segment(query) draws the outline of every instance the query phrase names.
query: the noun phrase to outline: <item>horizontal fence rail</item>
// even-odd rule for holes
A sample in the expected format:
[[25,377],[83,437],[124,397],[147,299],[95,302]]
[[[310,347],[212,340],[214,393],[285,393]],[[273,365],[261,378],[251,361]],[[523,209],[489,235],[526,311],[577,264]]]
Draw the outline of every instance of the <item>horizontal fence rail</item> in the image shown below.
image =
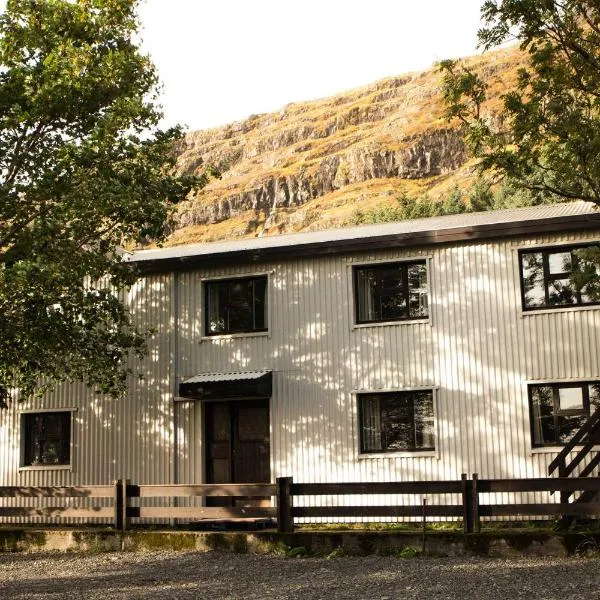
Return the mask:
[[[213,484],[191,485],[134,485],[125,480],[123,484],[124,508],[120,527],[123,531],[130,526],[132,518],[149,519],[181,519],[190,520],[211,519],[274,518],[277,510],[271,506],[258,506],[243,503],[253,498],[269,498],[276,495],[276,484]],[[148,498],[195,498],[193,497],[228,498],[233,502],[235,506],[131,506],[131,500],[135,498],[143,499]]]
[[[515,479],[479,479],[475,473],[470,479],[463,473],[461,480],[363,483],[295,483],[291,477],[278,478],[276,483],[177,485],[136,485],[127,480],[117,480],[113,485],[32,487],[0,487],[0,501],[6,499],[20,505],[0,506],[0,518],[18,518],[37,522],[41,519],[50,519],[54,522],[66,519],[110,521],[116,529],[127,530],[133,519],[184,520],[251,519],[276,518],[279,532],[294,531],[294,519],[306,518],[407,517],[425,520],[429,517],[462,518],[465,532],[478,532],[482,518],[510,516],[600,517],[600,477]],[[561,498],[579,491],[580,496],[572,502],[518,503],[504,503],[482,502],[481,495],[528,492],[561,492]],[[361,502],[351,505],[338,501],[340,497],[372,496],[376,495],[422,495],[422,504],[408,503],[386,503],[371,505]],[[432,504],[424,497],[433,494],[454,495],[456,502],[452,504]],[[326,505],[303,506],[297,500],[310,496],[312,500],[321,497]],[[224,498],[231,506],[204,506],[206,498]],[[189,504],[199,498],[202,505],[181,505],[182,501]],[[39,505],[51,500],[60,505]]]
[[119,490],[117,484],[105,486],[74,486],[60,487],[56,486],[42,487],[20,487],[16,486],[0,487],[0,499],[5,498],[25,500],[55,499],[70,500],[69,504],[73,504],[73,500],[92,499],[107,499],[112,500],[112,506],[74,506],[70,505],[50,506],[29,505],[25,506],[0,506],[0,517],[13,517],[29,519],[42,519],[46,518],[59,519],[83,519],[87,520],[104,519],[110,519],[116,524],[115,509],[118,503]]

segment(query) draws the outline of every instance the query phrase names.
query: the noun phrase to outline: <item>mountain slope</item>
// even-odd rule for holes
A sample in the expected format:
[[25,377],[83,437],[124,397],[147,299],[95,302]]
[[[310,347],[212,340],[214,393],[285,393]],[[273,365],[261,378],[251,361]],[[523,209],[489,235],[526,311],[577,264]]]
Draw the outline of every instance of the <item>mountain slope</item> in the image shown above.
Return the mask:
[[[441,194],[453,185],[465,185],[473,176],[459,132],[443,116],[439,74],[434,67],[431,71],[389,78],[328,98],[288,105],[279,112],[259,115],[218,128],[189,133],[180,149],[179,168],[185,172],[194,172],[211,163],[222,171],[222,178],[213,180],[204,190],[186,200],[178,208],[175,230],[168,243],[175,244],[343,226],[359,207],[363,210],[391,201],[402,191]],[[506,49],[467,60],[470,66],[482,74],[490,86],[489,108],[493,111],[499,107],[499,94],[514,81],[521,56],[517,49]]]

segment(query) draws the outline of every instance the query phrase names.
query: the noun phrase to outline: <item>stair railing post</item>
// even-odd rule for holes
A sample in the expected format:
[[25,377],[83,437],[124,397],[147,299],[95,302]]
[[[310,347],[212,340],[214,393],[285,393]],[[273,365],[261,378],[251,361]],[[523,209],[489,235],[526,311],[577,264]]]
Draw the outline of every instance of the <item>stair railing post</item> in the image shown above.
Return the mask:
[[292,495],[291,491],[293,482],[293,477],[280,477],[276,479],[277,499],[277,528],[279,533],[292,533],[294,530],[294,526],[292,512]]
[[[558,470],[558,474],[559,478],[567,477],[566,457],[562,457]],[[560,504],[568,503],[571,495],[571,492],[560,491]]]

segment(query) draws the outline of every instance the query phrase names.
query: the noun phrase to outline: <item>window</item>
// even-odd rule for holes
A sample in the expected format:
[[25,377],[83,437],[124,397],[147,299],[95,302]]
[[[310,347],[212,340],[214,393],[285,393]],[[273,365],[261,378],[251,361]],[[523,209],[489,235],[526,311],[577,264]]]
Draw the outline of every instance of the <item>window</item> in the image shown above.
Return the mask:
[[208,336],[213,335],[267,331],[267,275],[257,277],[247,277],[228,280],[218,280],[205,282],[205,332]]
[[26,413],[22,415],[23,445],[23,466],[48,465],[70,465],[71,419],[71,412],[44,412],[42,413]]
[[588,418],[593,411],[600,406],[600,382],[585,382],[581,383],[538,384],[529,386],[529,398],[531,418],[532,440],[534,447],[563,445],[567,443]]
[[417,391],[374,393],[361,394],[358,396],[359,408],[361,453],[416,451],[431,451],[435,449],[435,428],[432,390]]
[[600,245],[583,245],[570,247],[556,247],[531,251],[522,249],[519,254],[521,274],[523,309],[527,310],[543,308],[556,308],[568,306],[600,304]]
[[353,270],[356,314],[356,324],[407,320],[424,318],[428,316],[427,278],[427,263],[423,260],[410,262],[399,262],[362,266],[355,266]]

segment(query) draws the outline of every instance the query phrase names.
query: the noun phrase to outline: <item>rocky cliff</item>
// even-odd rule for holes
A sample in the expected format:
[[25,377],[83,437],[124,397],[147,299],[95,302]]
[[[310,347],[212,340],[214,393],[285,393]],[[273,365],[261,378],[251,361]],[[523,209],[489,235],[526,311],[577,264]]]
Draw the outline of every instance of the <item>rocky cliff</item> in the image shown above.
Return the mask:
[[[203,190],[178,206],[175,230],[169,243],[181,243],[346,225],[354,210],[388,202],[402,191],[439,191],[471,177],[465,150],[459,131],[444,119],[440,91],[440,76],[434,67],[431,71],[390,78],[325,99],[288,105],[279,112],[252,116],[245,120],[214,129],[189,133],[180,149],[179,168],[185,172],[194,172],[212,164],[222,172],[222,179],[215,179]],[[506,83],[513,80],[520,57],[517,51],[509,49],[468,60],[470,64],[490,81],[491,106],[496,102]]]

